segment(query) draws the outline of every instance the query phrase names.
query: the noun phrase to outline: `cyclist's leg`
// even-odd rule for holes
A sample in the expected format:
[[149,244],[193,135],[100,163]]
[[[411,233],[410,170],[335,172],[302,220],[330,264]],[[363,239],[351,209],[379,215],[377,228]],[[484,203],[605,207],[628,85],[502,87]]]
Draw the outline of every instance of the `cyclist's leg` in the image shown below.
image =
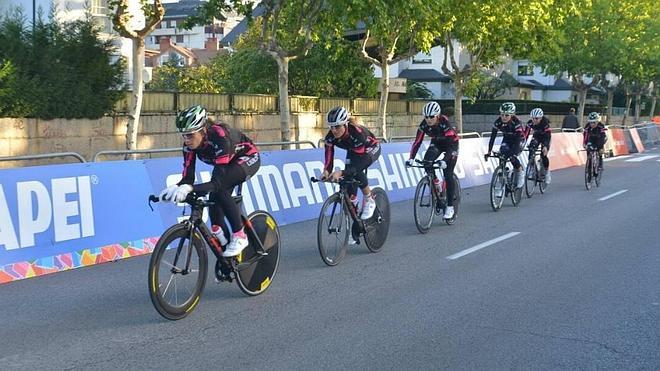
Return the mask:
[[[433,161],[437,159],[440,156],[441,152],[435,145],[430,145],[425,153],[424,157],[424,161]],[[428,174],[432,173],[434,170],[432,166],[430,166],[426,168],[425,169],[427,173]]]
[[549,159],[548,155],[550,148],[551,141],[547,140],[542,144],[541,151],[541,159],[544,167],[547,172],[549,169]]
[[225,253],[225,256],[233,256],[238,254],[248,243],[246,234],[243,230],[243,226],[240,209],[231,196],[231,192],[235,187],[243,182],[257,171],[260,164],[260,158],[258,153],[248,156],[241,156],[224,166],[216,166],[211,177],[218,177],[220,184],[220,190],[218,190],[216,198],[230,223],[232,232],[231,241]]
[[516,172],[516,188],[523,188],[525,180],[524,171],[523,167],[518,158],[518,156],[521,152],[521,149],[519,143],[513,143],[509,145],[510,150],[509,154],[509,158]]
[[443,171],[447,192],[447,206],[454,206],[453,203],[456,190],[455,185],[453,179],[453,175],[457,159],[458,154],[455,150],[451,153],[445,153],[444,161],[446,162],[447,167]]

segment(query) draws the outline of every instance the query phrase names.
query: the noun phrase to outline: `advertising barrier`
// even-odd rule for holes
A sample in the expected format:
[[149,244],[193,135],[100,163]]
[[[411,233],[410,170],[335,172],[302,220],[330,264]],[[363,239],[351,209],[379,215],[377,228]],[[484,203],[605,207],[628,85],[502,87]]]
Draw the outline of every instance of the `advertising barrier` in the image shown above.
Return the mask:
[[623,129],[617,128],[608,128],[607,132],[607,142],[605,146],[605,149],[612,152],[614,156],[628,155],[629,153],[628,146],[626,140],[626,136]]
[[632,138],[632,142],[637,152],[640,153],[644,152],[645,150],[644,146],[636,128],[631,128],[627,130],[629,130],[631,138]]
[[[0,283],[151,253],[161,233],[180,218],[190,208],[170,203],[157,203],[153,212],[149,209],[147,199],[150,194],[157,194],[168,185],[178,182],[181,178],[182,158],[175,157],[149,160],[56,165],[0,170]],[[317,218],[322,203],[335,189],[336,185],[309,182],[311,176],[319,177],[323,167],[324,149],[262,152],[262,164],[259,172],[243,185],[243,206],[248,214],[257,209],[267,210],[283,225]],[[412,199],[418,181],[423,175],[423,169],[404,167],[411,143],[384,143],[381,157],[368,171],[369,185],[386,189],[391,202]],[[488,184],[496,165],[495,160],[484,161],[488,138],[461,139],[459,157],[455,171],[463,188]],[[554,133],[549,156],[552,170],[585,163],[577,151],[581,146],[581,133]],[[200,162],[197,168],[197,182],[209,181],[212,168]],[[335,166],[343,169],[344,151],[338,149]],[[520,155],[521,163],[526,164],[527,151]],[[419,158],[426,148],[424,143]]]

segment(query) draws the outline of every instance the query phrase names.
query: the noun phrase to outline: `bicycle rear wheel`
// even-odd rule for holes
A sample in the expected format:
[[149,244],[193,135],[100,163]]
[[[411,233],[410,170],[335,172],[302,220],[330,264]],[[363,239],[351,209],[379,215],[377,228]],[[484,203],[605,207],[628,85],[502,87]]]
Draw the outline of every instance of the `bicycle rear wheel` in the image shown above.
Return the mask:
[[599,168],[600,160],[597,155],[595,158],[594,164],[595,162],[594,169],[594,180],[597,188],[598,187],[599,187],[601,183],[601,181],[603,170],[602,168]]
[[536,187],[537,183],[538,172],[533,158],[527,165],[525,175],[525,191],[528,198],[531,198],[535,192]]
[[346,253],[350,231],[349,222],[349,215],[342,202],[339,193],[335,193],[326,199],[323,205],[318,219],[317,230],[317,240],[319,252],[324,263],[330,266],[335,266],[342,260]]
[[454,215],[449,219],[444,219],[445,223],[449,225],[454,224],[457,219],[460,207],[461,195],[461,189],[459,180],[455,173],[452,178],[454,185],[454,197],[452,205],[454,209]]
[[[268,289],[277,271],[280,255],[280,237],[278,227],[273,217],[265,211],[255,211],[247,217],[255,234],[248,232],[249,244],[237,258],[239,263],[236,268],[236,273],[237,283],[240,289],[246,294],[252,296],[259,295]],[[255,239],[258,238],[262,245],[266,255],[259,255],[258,241]]]
[[177,320],[185,317],[193,310],[198,303],[206,281],[207,271],[207,256],[204,243],[198,233],[194,233],[192,243],[190,237],[190,230],[182,224],[178,224],[165,231],[157,243],[152,253],[149,264],[149,292],[151,300],[158,313],[170,320]]
[[365,234],[364,238],[367,248],[372,252],[379,252],[382,248],[386,240],[389,231],[390,211],[389,200],[385,191],[380,188],[373,188],[371,193],[376,203],[376,209],[373,216],[369,219],[364,221],[365,225]]
[[590,190],[592,186],[592,160],[591,155],[590,153],[587,157],[587,161],[585,165],[585,186],[587,190]]
[[490,189],[490,196],[491,206],[494,211],[498,211],[502,206],[505,195],[506,182],[503,173],[503,169],[500,165],[494,172],[491,180]]
[[423,234],[428,232],[433,222],[435,211],[436,198],[433,194],[430,180],[428,175],[420,179],[416,188],[413,207],[414,219],[418,231]]

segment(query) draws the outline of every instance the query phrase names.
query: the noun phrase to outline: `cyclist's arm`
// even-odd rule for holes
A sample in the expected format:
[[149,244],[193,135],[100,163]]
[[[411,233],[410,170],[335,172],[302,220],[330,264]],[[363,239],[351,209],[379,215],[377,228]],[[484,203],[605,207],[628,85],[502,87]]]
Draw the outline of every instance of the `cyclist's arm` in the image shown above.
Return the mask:
[[418,128],[416,136],[411,148],[411,150],[409,155],[409,159],[414,159],[423,141],[425,135],[424,131],[419,128]]
[[334,145],[330,142],[326,140],[325,147],[325,156],[324,171],[326,171],[331,174],[334,167]]
[[496,137],[498,130],[498,128],[497,127],[493,127],[490,138],[488,146],[488,152],[489,154],[492,150]]
[[183,152],[184,163],[183,164],[182,179],[176,184],[178,185],[187,184],[192,185],[195,180],[195,169],[196,159],[195,152],[191,150]]

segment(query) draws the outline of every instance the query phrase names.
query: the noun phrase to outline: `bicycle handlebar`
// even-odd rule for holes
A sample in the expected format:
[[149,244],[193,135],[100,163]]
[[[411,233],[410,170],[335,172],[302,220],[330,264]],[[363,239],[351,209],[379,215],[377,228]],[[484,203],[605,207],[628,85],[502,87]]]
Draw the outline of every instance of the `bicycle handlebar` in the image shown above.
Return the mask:
[[[202,198],[195,192],[189,192],[186,198],[183,202],[188,204],[192,207],[197,207],[202,208],[214,205],[216,202],[206,200]],[[151,202],[156,203],[162,201],[167,201],[169,200],[162,199],[158,196],[152,194],[148,196],[149,206],[153,212],[153,208]]]
[[414,159],[414,161],[421,165],[407,165],[408,167],[421,168],[425,168],[428,166],[430,166],[435,169],[444,169],[448,166],[444,160],[422,160]]
[[359,183],[359,181],[354,179],[350,179],[345,177],[341,177],[339,181],[336,182],[332,180],[328,179],[319,179],[315,177],[310,177],[310,181],[314,183],[320,182],[331,183],[337,183],[341,184],[342,183],[346,184],[353,183]]

